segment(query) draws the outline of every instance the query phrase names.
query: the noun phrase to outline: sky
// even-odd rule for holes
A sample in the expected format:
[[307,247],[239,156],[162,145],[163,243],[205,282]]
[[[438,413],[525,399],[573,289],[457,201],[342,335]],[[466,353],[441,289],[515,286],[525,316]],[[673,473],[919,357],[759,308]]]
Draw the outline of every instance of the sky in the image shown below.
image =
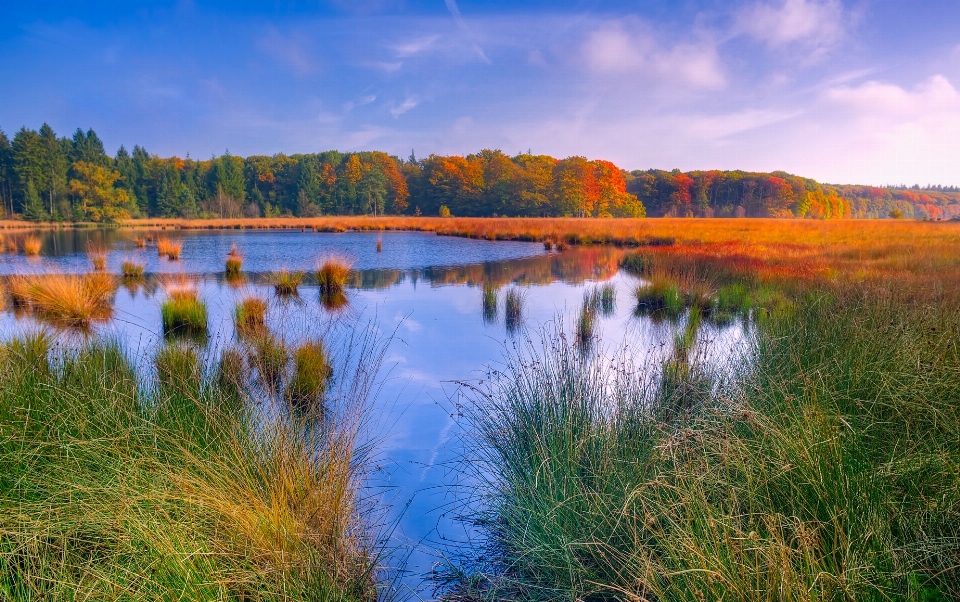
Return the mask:
[[954,0],[730,0],[564,1],[453,0],[201,1],[26,2],[6,0],[0,8],[0,127],[10,138],[22,126],[36,129],[46,121],[61,135],[93,127],[110,151],[138,144],[161,156],[205,158],[228,151],[237,155],[373,150],[399,155],[466,154],[486,148],[611,160],[622,168],[782,170],[832,183],[960,185],[960,2]]

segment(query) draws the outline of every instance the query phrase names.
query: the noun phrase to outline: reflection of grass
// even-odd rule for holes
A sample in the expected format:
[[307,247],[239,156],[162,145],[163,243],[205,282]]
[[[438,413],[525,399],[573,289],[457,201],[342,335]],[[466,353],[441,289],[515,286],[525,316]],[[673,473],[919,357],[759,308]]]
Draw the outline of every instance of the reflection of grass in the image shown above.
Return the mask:
[[504,297],[505,319],[506,326],[509,331],[514,331],[522,324],[524,300],[524,294],[519,288],[511,287],[505,293]]
[[498,306],[499,289],[492,282],[484,282],[482,288],[482,313],[484,322],[491,323],[496,321]]
[[92,321],[107,318],[112,310],[112,299],[117,287],[114,277],[103,273],[30,276],[14,276],[9,279],[8,284],[10,295],[15,304],[29,307],[40,317],[69,326],[88,326]]
[[277,272],[270,274],[268,278],[268,282],[273,285],[277,295],[286,296],[298,294],[298,288],[303,279],[304,275],[303,271],[289,271],[284,268]]
[[157,361],[164,378],[157,387],[145,382],[117,346],[96,342],[68,354],[28,357],[16,350],[30,344],[17,340],[0,346],[0,508],[0,591],[4,600],[160,600],[374,600],[377,596],[373,578],[375,550],[371,550],[355,503],[363,459],[354,451],[354,429],[334,416],[308,429],[293,418],[254,416],[253,406],[236,402],[236,390],[215,379],[206,382],[195,368],[196,353],[180,347],[165,347]]

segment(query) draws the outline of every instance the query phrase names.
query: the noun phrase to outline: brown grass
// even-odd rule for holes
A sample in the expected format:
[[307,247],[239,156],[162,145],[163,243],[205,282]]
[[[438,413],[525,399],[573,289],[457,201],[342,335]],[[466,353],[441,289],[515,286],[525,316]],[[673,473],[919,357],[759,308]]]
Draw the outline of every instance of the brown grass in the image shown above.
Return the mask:
[[39,256],[42,248],[42,239],[37,236],[30,235],[25,237],[24,238],[21,244],[25,255],[30,256]]
[[243,298],[237,305],[235,309],[235,325],[238,332],[247,333],[262,330],[266,328],[266,316],[268,308],[268,302],[263,298],[251,295]]
[[158,255],[163,256],[165,255],[170,261],[178,260],[180,256],[182,248],[182,241],[174,241],[165,237],[161,237],[157,239]]
[[87,248],[87,253],[95,271],[104,272],[106,268],[106,256],[107,252],[105,247],[98,243],[88,243]]
[[112,312],[112,303],[117,284],[115,278],[105,273],[92,273],[88,274],[69,274],[29,276],[14,276],[9,279],[8,284],[10,297],[15,304],[32,309],[37,316],[62,325],[81,327],[86,326],[95,321],[107,319]]
[[350,265],[348,261],[343,258],[332,257],[325,260],[319,267],[317,273],[317,278],[320,289],[323,294],[332,294],[342,292],[347,285],[350,273]]

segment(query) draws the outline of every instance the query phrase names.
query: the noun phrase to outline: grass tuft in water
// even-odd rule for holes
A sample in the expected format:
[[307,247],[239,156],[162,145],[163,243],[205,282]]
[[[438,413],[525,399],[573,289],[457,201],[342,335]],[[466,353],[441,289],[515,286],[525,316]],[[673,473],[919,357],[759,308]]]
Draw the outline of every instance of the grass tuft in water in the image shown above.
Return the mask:
[[304,342],[292,351],[293,370],[287,390],[293,404],[314,406],[321,403],[332,374],[332,369],[323,345],[320,340]]
[[298,288],[304,277],[303,271],[289,271],[284,268],[269,275],[268,282],[274,286],[275,293],[280,296],[293,296],[298,294]]
[[205,336],[207,332],[207,309],[205,303],[200,299],[196,290],[188,287],[168,288],[168,297],[161,306],[161,314],[164,333],[168,335]]
[[143,279],[145,271],[145,266],[143,263],[132,261],[124,261],[121,266],[121,274],[124,280],[139,280]]
[[511,287],[504,294],[505,321],[508,332],[514,332],[522,325],[523,317],[523,308],[525,300],[525,295],[518,287]]
[[484,323],[492,323],[496,322],[498,311],[499,289],[496,285],[491,282],[484,282],[482,288],[482,314]]
[[235,326],[238,332],[245,333],[257,332],[266,328],[266,318],[268,307],[268,301],[260,297],[251,295],[243,298],[236,306],[234,314],[235,322]]
[[113,296],[117,288],[117,282],[113,276],[99,272],[87,274],[64,274],[29,276],[12,276],[8,282],[9,295],[15,304],[32,309],[38,317],[62,325],[76,327],[85,327],[96,321],[108,318],[112,311]]
[[324,261],[317,271],[317,279],[321,293],[326,294],[341,292],[345,289],[349,280],[350,266],[346,261],[336,258],[331,258]]
[[242,262],[242,258],[235,244],[233,244],[226,260],[225,267],[225,273],[228,279],[235,278],[241,275]]
[[22,246],[24,254],[28,256],[39,256],[42,249],[42,240],[39,236],[28,235],[22,241]]
[[668,276],[654,275],[645,283],[638,285],[635,294],[638,304],[638,311],[647,313],[656,312],[661,312],[672,318],[680,316],[684,310],[685,302],[684,295],[678,283]]

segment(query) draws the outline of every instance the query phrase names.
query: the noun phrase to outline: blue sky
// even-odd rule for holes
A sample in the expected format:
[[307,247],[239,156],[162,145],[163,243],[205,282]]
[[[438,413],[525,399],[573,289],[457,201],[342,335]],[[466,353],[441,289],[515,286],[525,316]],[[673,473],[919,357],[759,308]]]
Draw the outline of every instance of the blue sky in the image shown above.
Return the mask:
[[605,1],[331,0],[327,2],[180,2],[5,2],[0,9],[0,125],[10,137],[22,125],[36,128],[46,120],[61,134],[92,126],[110,149],[138,144],[159,155],[261,154],[376,149],[402,156],[473,152],[485,148],[610,159],[625,168],[785,170],[829,182],[884,184],[960,184],[960,5],[954,0],[887,0]]

